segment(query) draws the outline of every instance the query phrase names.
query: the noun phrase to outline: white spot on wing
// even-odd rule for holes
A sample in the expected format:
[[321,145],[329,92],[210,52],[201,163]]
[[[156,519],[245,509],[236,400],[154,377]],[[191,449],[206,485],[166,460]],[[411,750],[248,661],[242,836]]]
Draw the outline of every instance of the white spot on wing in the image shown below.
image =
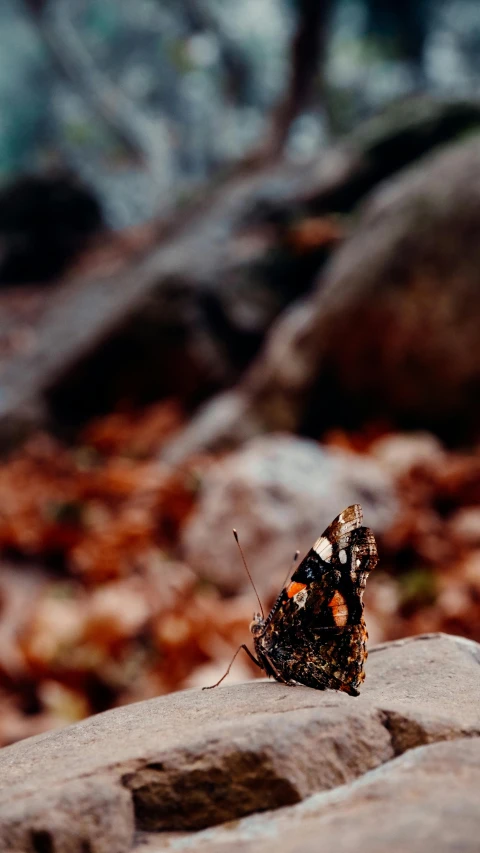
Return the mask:
[[326,562],[330,561],[332,556],[332,545],[328,538],[321,536],[315,543],[313,546],[313,550]]
[[307,588],[300,590],[297,594],[293,596],[294,601],[299,609],[305,606],[307,598]]
[[339,551],[339,559],[342,564],[345,564],[347,561],[347,552],[343,549]]

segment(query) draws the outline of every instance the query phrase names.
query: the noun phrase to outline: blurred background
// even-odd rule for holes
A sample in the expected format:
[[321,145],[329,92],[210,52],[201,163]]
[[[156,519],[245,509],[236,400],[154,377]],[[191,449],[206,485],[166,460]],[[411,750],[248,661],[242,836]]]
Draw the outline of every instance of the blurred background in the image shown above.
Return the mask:
[[[0,746],[123,703],[217,681],[239,644],[248,641],[248,625],[256,604],[230,530],[236,528],[265,607],[272,606],[296,549],[305,552],[335,515],[358,501],[378,540],[381,561],[366,586],[366,614],[371,643],[434,630],[480,639],[480,7],[471,0],[0,0]],[[230,680],[256,677],[248,660],[237,659]]]

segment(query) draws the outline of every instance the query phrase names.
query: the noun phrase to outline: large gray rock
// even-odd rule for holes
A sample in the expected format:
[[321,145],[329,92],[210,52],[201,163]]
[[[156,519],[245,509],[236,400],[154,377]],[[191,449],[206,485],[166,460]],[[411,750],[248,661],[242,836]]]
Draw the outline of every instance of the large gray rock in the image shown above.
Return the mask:
[[[154,830],[156,847],[171,840],[168,831],[197,830],[256,812],[293,805],[318,792],[348,784],[414,746],[479,734],[480,730],[480,647],[472,642],[443,635],[430,635],[374,648],[368,663],[366,684],[359,699],[332,692],[322,692],[265,681],[204,692],[191,690],[107,712],[65,729],[29,739],[0,751],[0,850],[15,851],[69,853],[122,853],[138,842],[153,843],[150,834]],[[394,816],[393,806],[386,817]]]
[[198,833],[193,840],[185,837],[167,840],[146,833],[138,839],[137,853],[156,853],[167,848],[178,852],[194,850],[222,853],[232,850],[250,853],[260,850],[264,853],[350,853],[366,850],[376,853],[477,853],[480,827],[480,811],[478,807],[478,792],[480,788],[480,741],[477,737],[474,741],[465,739],[418,748],[367,774],[359,780],[328,793],[317,794],[298,805],[272,813],[246,818],[239,822]]
[[277,596],[295,551],[306,552],[334,517],[348,505],[357,502],[364,508],[365,523],[379,533],[392,523],[396,507],[393,481],[385,469],[377,462],[362,456],[337,450],[322,449],[316,442],[283,435],[254,439],[242,449],[222,460],[206,475],[197,509],[184,530],[183,541],[186,561],[201,576],[210,580],[227,592],[237,591],[249,583],[232,534],[233,526],[237,529],[255,581],[260,591]]

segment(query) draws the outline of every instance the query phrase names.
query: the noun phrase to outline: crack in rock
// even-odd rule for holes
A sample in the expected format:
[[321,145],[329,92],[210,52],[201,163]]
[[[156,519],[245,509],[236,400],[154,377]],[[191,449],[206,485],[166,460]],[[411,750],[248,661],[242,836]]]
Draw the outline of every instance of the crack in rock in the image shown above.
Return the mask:
[[263,815],[251,815],[243,819],[188,835],[155,835],[138,833],[133,853],[159,853],[167,849],[173,853],[187,853],[192,850],[222,853],[233,849],[248,853],[325,853],[331,853],[333,839],[336,853],[358,853],[359,848],[381,853],[434,853],[477,853],[480,822],[477,793],[480,783],[480,742],[477,737],[472,744],[464,739],[418,747],[367,773],[353,782],[330,791],[315,794],[296,805]]
[[338,707],[320,715],[318,706],[312,710],[300,709],[282,717],[275,722],[273,734],[271,719],[255,730],[245,726],[241,732],[236,732],[228,744],[206,742],[193,751],[181,751],[160,765],[160,769],[150,763],[124,777],[122,781],[132,793],[137,830],[196,830],[244,816],[253,812],[275,809],[298,802],[316,790],[335,787],[362,774],[393,756],[390,734],[376,714],[370,712],[361,720],[350,714],[338,725]]

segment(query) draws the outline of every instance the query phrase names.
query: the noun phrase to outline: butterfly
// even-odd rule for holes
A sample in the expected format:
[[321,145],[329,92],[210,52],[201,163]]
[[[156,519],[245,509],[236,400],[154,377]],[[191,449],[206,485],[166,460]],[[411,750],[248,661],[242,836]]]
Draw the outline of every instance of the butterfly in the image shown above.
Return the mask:
[[[368,636],[363,615],[363,595],[368,575],[375,567],[378,561],[377,548],[373,532],[363,525],[363,513],[360,504],[353,504],[340,513],[317,540],[296,569],[289,583],[281,592],[266,619],[259,599],[261,613],[255,613],[250,628],[252,634],[256,658],[244,644],[236,651],[245,650],[256,665],[278,681],[290,685],[305,685],[315,689],[336,689],[357,697],[365,676],[364,665],[367,655],[366,643]],[[213,687],[218,686],[228,674],[236,654],[226,673]]]

